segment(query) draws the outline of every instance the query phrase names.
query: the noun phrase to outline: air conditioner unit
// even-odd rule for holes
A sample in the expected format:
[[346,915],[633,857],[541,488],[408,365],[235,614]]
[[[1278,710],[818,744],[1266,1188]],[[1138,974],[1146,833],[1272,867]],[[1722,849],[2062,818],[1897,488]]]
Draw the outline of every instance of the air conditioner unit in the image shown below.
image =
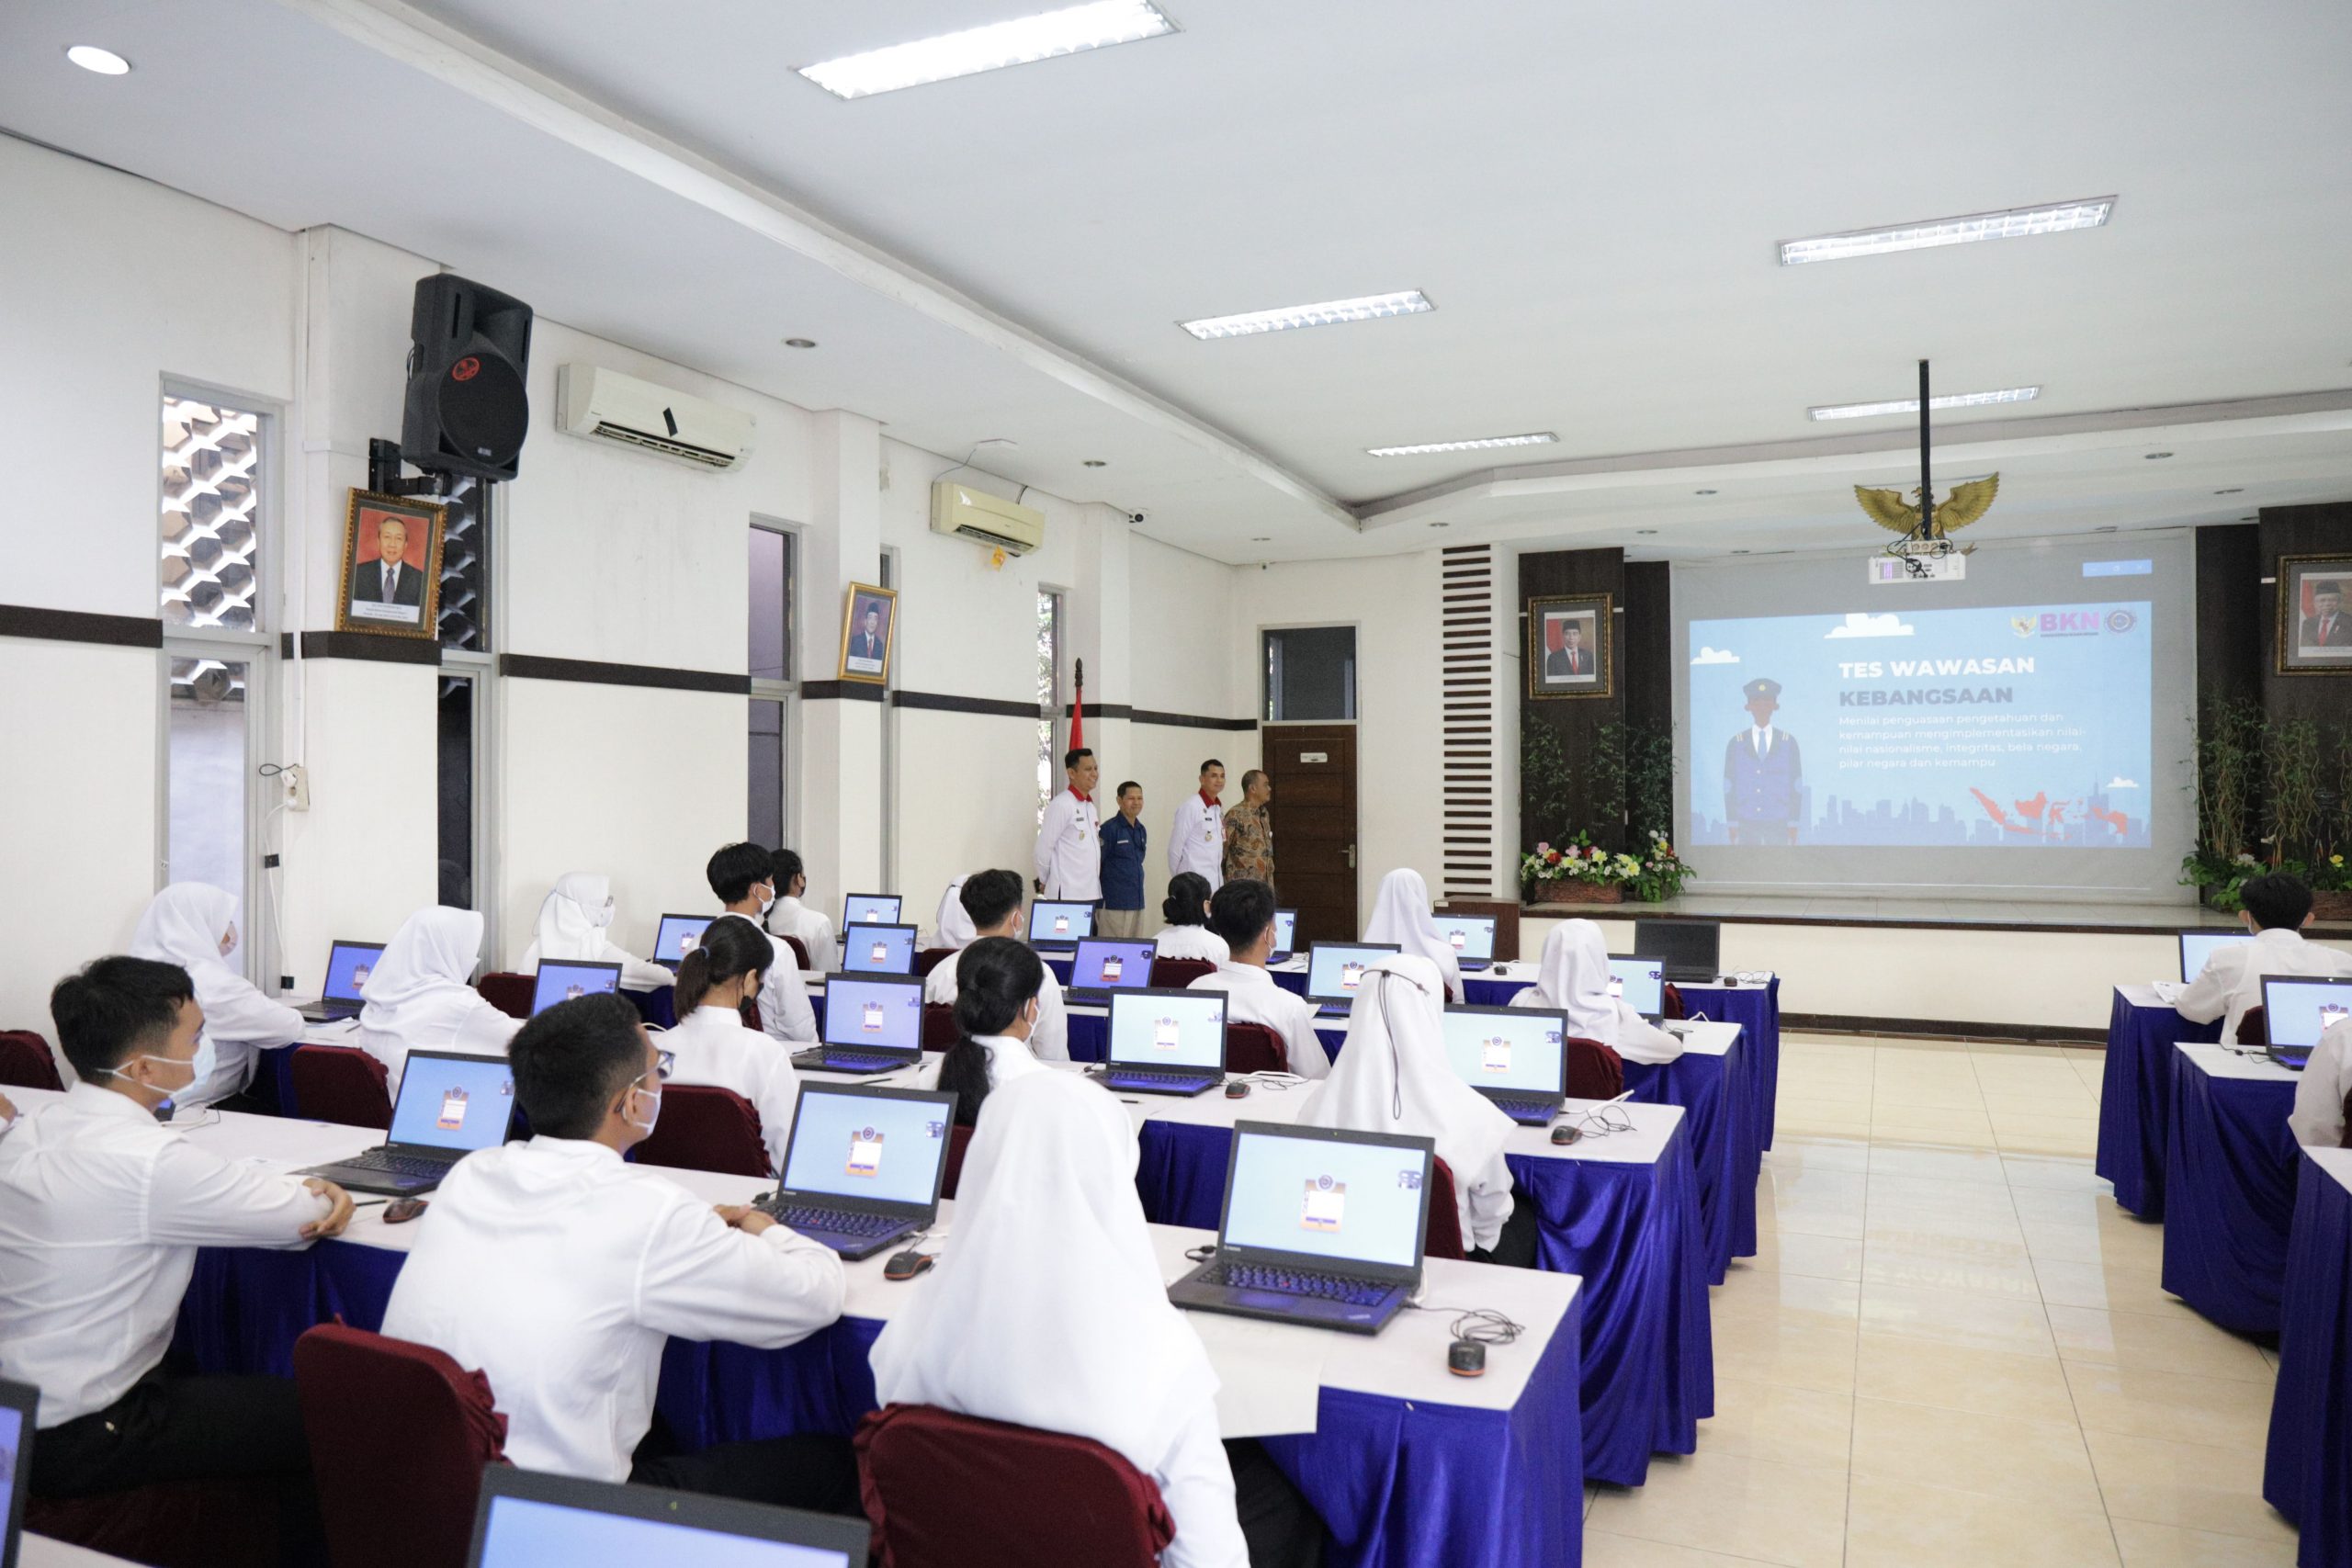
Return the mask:
[[965,538],[988,547],[1002,548],[1011,555],[1026,555],[1043,544],[1045,520],[1043,513],[954,481],[941,480],[933,485],[932,531]]
[[750,450],[753,418],[739,411],[590,364],[568,364],[558,367],[556,428],[582,437],[622,442],[685,463],[719,469],[734,467]]

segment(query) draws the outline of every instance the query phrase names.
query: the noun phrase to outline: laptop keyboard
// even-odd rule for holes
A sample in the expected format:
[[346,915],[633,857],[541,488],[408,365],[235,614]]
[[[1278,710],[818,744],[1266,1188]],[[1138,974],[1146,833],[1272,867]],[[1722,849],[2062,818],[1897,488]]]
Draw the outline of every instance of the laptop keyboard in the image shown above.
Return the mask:
[[1547,1117],[1559,1107],[1557,1100],[1548,1097],[1495,1095],[1491,1098],[1498,1107],[1514,1115],[1543,1115]]
[[1244,1263],[1225,1263],[1204,1277],[1204,1282],[1223,1287],[1274,1292],[1331,1301],[1345,1304],[1368,1306],[1378,1304],[1389,1295],[1395,1287],[1326,1274]]
[[429,1177],[447,1173],[451,1162],[445,1159],[394,1154],[380,1147],[338,1163],[348,1168],[379,1171],[401,1176]]
[[793,1061],[796,1068],[847,1070],[881,1070],[908,1065],[905,1057],[876,1055],[827,1047],[796,1053]]
[[757,1205],[762,1211],[786,1226],[798,1231],[820,1231],[832,1234],[864,1237],[880,1235],[903,1227],[906,1221],[891,1215],[836,1210],[803,1205],[786,1205],[770,1202]]
[[1209,1076],[1205,1073],[1175,1073],[1124,1068],[1114,1068],[1105,1073],[1104,1081],[1114,1087],[1187,1087],[1205,1081]]

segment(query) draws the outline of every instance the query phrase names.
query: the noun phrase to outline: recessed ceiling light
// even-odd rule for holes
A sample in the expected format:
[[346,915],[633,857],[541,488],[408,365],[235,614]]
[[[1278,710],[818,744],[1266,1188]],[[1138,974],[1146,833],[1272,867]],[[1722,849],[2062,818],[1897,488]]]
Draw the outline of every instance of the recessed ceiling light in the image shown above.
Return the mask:
[[2217,495],[2226,495],[2243,492],[2244,487],[2232,487],[2219,490],[2213,492]]
[[123,57],[105,49],[89,45],[76,45],[67,49],[65,52],[70,62],[84,69],[101,75],[117,76],[127,74],[131,69],[130,62]]
[[1518,434],[1365,449],[1369,456],[1385,457],[1453,452],[1467,450],[1554,444],[1558,439],[1554,433],[1543,432]]
[[1173,23],[1147,0],[1092,0],[1087,3],[849,55],[800,68],[798,73],[838,97],[852,99],[1160,36],[1177,31]]
[[795,349],[812,349],[818,345],[815,340],[800,337],[793,337],[783,340],[785,346]]
[[1435,308],[1419,290],[1396,292],[1196,320],[1179,323],[1184,331],[1204,341],[1430,311]]
[[2117,197],[2105,197],[1843,232],[1782,243],[1779,247],[1781,265],[1790,265],[1994,240],[2056,233],[2101,226],[2108,221]]
[[1433,529],[1441,529],[1450,527],[1450,523],[1442,521],[1432,521],[1427,525]]
[[1694,491],[1696,496],[1713,496],[1719,492],[1713,489],[1701,489]]
[[[1915,399],[1822,406],[1808,409],[1809,417],[1815,421],[1875,417],[1894,414],[1913,414],[1918,412],[1918,400]],[[2038,398],[2041,387],[2033,386],[1961,394],[1931,396],[1929,403],[1931,411],[2029,401]]]
[[1082,461],[1082,466],[1091,468],[1101,468],[1107,466],[1105,460],[1098,459],[1086,459]]
[[2170,451],[2160,451],[2145,454],[2143,460],[2158,460],[2169,458],[2175,455]]
[[1251,536],[1250,542],[1271,542],[1271,536]]

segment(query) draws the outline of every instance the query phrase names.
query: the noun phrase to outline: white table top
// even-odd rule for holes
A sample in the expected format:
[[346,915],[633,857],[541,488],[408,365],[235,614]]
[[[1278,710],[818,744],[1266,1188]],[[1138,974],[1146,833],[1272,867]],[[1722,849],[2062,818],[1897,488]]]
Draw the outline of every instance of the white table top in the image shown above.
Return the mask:
[[17,1558],[18,1568],[137,1568],[128,1561],[27,1531],[22,1535]]
[[2206,1043],[2177,1042],[2175,1047],[2211,1077],[2277,1082],[2291,1084],[2300,1081],[2301,1075],[2276,1063],[2256,1050],[2254,1055],[2246,1055],[2228,1046]]
[[2129,983],[2117,985],[2114,989],[2127,1002],[2135,1008],[2169,1010],[2171,1006],[2154,989],[2154,983]]

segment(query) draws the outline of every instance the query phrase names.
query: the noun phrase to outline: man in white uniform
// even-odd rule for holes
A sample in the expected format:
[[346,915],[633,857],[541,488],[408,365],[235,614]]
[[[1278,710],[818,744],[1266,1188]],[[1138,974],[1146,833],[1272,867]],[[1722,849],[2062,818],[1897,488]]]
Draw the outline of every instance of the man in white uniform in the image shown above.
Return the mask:
[[1099,764],[1091,750],[1080,748],[1065,753],[1068,787],[1048,802],[1037,836],[1035,853],[1035,890],[1050,901],[1095,902],[1101,900],[1099,814],[1091,794],[1099,777]]
[[[765,935],[763,923],[775,897],[772,853],[755,843],[742,842],[722,847],[707,864],[707,881],[726,908],[720,918],[740,918]],[[783,949],[787,960],[770,964],[756,999],[763,1031],[771,1038],[789,1045],[814,1043],[818,1038],[812,1004],[789,948]]]
[[1224,842],[1224,809],[1220,798],[1226,779],[1222,761],[1211,759],[1201,765],[1198,794],[1184,797],[1177,809],[1169,851],[1169,869],[1171,876],[1189,871],[1204,876],[1213,893],[1221,886]]
[[[959,896],[960,905],[975,934],[956,945],[958,952],[983,938],[1002,937],[1020,942],[1023,936],[1023,899],[1017,874],[1008,870],[992,870],[970,874],[963,882]],[[1067,1012],[1061,986],[1047,964],[1038,999],[1039,1014],[1028,1038],[1032,1054],[1042,1061],[1069,1061]],[[950,959],[938,963],[925,978],[925,1003],[953,1006],[959,993],[956,961]]]
[[2241,1020],[2249,1009],[2262,1005],[2262,980],[2267,977],[2352,977],[2352,955],[2306,941],[2300,931],[2309,920],[2312,897],[2303,883],[2290,874],[2276,873],[2248,880],[2241,886],[2241,919],[2255,935],[2254,942],[2227,943],[2217,948],[2194,981],[2181,992],[2175,1008],[2184,1019],[2201,1023],[2222,1018],[2222,1042],[2236,1043]]
[[1222,886],[1212,898],[1207,929],[1226,942],[1232,956],[1215,972],[1193,979],[1189,988],[1223,990],[1228,994],[1227,1012],[1230,1022],[1258,1024],[1272,1030],[1284,1042],[1290,1070],[1310,1079],[1326,1077],[1331,1068],[1328,1053],[1315,1032],[1315,1006],[1274,982],[1266,967],[1274,944],[1276,898],[1273,889],[1262,882],[1244,878]]
[[811,971],[828,975],[839,969],[839,945],[835,929],[829,916],[803,903],[808,886],[802,861],[796,852],[779,848],[772,856],[773,885],[778,896],[766,922],[771,934],[794,937],[807,949]]
[[2306,1146],[2331,1148],[2345,1147],[2346,1100],[2352,1096],[2352,1018],[2336,1021],[2324,1032],[2297,1083],[2294,1107],[2290,1118],[2290,1130],[2298,1143]]

